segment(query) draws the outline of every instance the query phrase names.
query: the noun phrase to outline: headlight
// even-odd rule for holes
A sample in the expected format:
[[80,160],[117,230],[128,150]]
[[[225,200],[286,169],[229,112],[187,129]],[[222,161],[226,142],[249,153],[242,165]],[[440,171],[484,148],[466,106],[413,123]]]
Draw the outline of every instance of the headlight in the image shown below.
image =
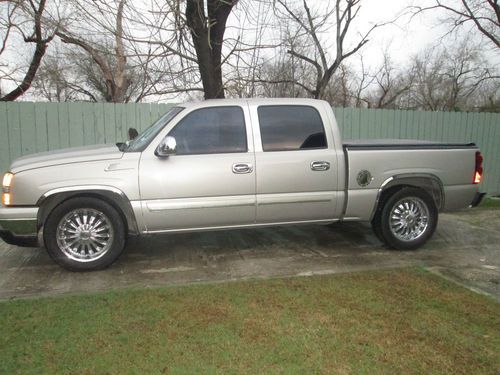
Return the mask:
[[5,193],[11,192],[10,191],[10,187],[14,176],[15,175],[9,172],[5,174],[4,173],[2,185],[3,191]]
[[2,197],[2,202],[4,206],[9,206],[11,203],[11,198],[10,189],[14,174],[13,174],[9,172],[3,176],[2,187],[3,192]]

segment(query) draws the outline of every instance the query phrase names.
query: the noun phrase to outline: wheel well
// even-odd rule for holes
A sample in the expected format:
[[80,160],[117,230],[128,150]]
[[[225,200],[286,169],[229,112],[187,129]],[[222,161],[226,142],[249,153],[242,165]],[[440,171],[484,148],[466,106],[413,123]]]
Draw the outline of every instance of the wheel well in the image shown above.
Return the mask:
[[379,194],[377,205],[373,216],[380,212],[388,198],[398,191],[406,187],[417,188],[427,193],[432,197],[437,208],[439,211],[444,205],[444,196],[441,183],[437,178],[425,177],[411,177],[409,178],[394,179],[384,187]]
[[112,206],[119,214],[125,225],[126,234],[138,234],[137,226],[132,208],[127,198],[123,198],[115,193],[106,191],[90,191],[86,192],[82,191],[72,191],[70,192],[63,192],[52,195],[40,202],[37,220],[39,229],[44,225],[48,217],[53,210],[62,203],[74,198],[87,197],[101,200]]

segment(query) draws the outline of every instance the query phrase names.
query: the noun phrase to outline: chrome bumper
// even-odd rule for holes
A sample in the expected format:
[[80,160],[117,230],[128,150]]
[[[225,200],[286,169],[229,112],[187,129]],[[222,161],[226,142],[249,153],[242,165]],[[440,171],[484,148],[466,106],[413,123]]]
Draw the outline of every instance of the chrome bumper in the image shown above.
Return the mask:
[[0,207],[0,237],[7,243],[14,245],[20,246],[37,247],[37,221],[38,207]]

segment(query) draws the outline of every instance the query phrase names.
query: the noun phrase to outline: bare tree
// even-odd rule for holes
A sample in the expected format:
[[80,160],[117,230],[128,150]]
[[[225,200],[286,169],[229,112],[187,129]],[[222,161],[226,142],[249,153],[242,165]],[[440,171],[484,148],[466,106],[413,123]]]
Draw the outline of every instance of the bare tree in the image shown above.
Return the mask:
[[500,77],[494,68],[490,67],[482,56],[480,48],[471,44],[467,38],[456,47],[452,49],[430,47],[421,54],[414,57],[410,70],[414,77],[410,90],[405,94],[408,107],[434,111],[439,110],[447,111],[466,110],[474,110],[478,105],[476,97],[488,83],[498,86]]
[[375,87],[371,89],[369,94],[366,100],[369,107],[376,108],[397,108],[402,105],[397,102],[405,93],[409,91],[413,83],[414,75],[412,70],[407,71],[396,69],[390,56],[388,50],[384,51],[382,63],[380,67],[373,77],[373,82]]
[[[297,1],[275,0],[282,15],[287,20],[284,22],[293,22],[297,25],[299,32],[303,34],[305,41],[304,45],[312,45],[313,54],[296,49],[292,44],[287,52],[293,56],[313,66],[316,72],[315,86],[308,88],[314,98],[323,98],[329,81],[345,60],[360,50],[369,40],[370,34],[382,24],[374,24],[358,38],[357,42],[348,47],[345,39],[350,33],[353,22],[358,15],[362,0],[335,0],[332,7],[331,0],[327,2],[325,11],[320,13],[312,11],[307,1],[302,0],[302,9],[297,7]],[[322,39],[322,34],[327,34],[330,29],[334,30],[335,57],[329,58],[327,44]]]
[[[0,49],[0,55],[6,50],[7,44],[13,29],[20,33],[25,43],[33,43],[35,46],[29,65],[21,81],[16,83],[16,87],[0,98],[0,101],[11,101],[15,100],[26,92],[30,88],[38,69],[46,52],[48,43],[53,39],[54,35],[52,31],[47,32],[44,28],[42,18],[44,14],[46,6],[46,0],[39,0],[38,2],[33,0],[26,1],[20,0],[1,0],[2,6],[6,6],[6,19],[2,21],[5,31]],[[17,24],[14,20],[16,11],[22,12],[20,22]],[[26,22],[33,25],[28,34],[25,29]]]
[[419,5],[410,7],[416,13],[432,11],[438,9],[445,10],[449,16],[445,20],[451,27],[451,31],[466,25],[471,25],[484,36],[494,44],[496,48],[500,48],[500,6],[498,0],[432,0],[432,5],[426,6]]
[[226,23],[233,7],[239,0],[207,0],[205,5],[205,0],[187,0],[185,12],[186,21],[189,28],[196,53],[199,70],[205,94],[205,99],[216,98],[224,98],[225,94],[222,78],[222,49],[226,27]]
[[[98,40],[87,40],[80,36],[78,32],[71,31],[68,26],[61,26],[56,33],[63,43],[70,44],[78,47],[85,51],[95,63],[99,69],[105,83],[102,91],[104,95],[104,99],[109,102],[122,102],[126,101],[126,94],[131,82],[127,72],[127,58],[124,46],[124,32],[123,25],[124,7],[127,0],[119,0],[117,4],[94,2],[95,7],[94,11],[98,14],[113,15],[115,20],[113,28],[97,17],[89,12],[88,4],[81,4],[75,0],[76,11],[81,15],[83,14],[87,16],[87,21],[93,21],[108,30],[114,38],[114,48],[110,49],[111,46],[104,44]],[[114,53],[109,52],[114,49]],[[116,8],[112,7],[116,4]]]

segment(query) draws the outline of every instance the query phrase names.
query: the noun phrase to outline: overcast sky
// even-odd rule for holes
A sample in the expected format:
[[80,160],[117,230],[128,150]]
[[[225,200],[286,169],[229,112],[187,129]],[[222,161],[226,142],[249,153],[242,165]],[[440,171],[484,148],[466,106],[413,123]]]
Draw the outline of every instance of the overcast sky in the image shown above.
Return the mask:
[[[418,53],[428,46],[438,46],[449,27],[441,24],[440,20],[446,17],[446,12],[436,10],[414,17],[409,23],[409,16],[400,17],[394,25],[388,25],[378,29],[371,35],[369,43],[363,47],[362,52],[365,64],[373,68],[378,65],[382,57],[383,50],[387,49],[396,64],[405,64],[414,55]],[[402,13],[408,5],[413,4],[426,5],[434,0],[361,0],[361,12],[353,23],[352,28],[349,33],[351,42],[360,41],[355,32],[366,30],[376,23],[386,22],[395,18]],[[31,54],[26,51],[33,46],[28,46],[18,38],[19,43],[1,57],[6,61],[25,61]],[[484,50],[488,52],[489,60],[495,64],[500,65],[500,56],[496,49],[491,48],[490,44],[484,41]],[[474,35],[476,41],[480,40],[478,31],[473,28],[472,34],[464,30],[456,37],[448,37],[444,43],[452,45],[461,37],[468,35]],[[330,2],[327,0],[308,0],[309,6],[318,13]],[[257,13],[258,2],[251,2],[254,0],[241,0],[237,7],[241,10],[252,8]],[[353,56],[345,62],[354,67],[359,65],[359,56]],[[264,19],[269,16],[270,10],[259,13],[258,19]],[[134,0],[133,4],[137,5],[137,3],[150,4],[150,0]],[[233,24],[238,22],[233,14],[228,22]],[[271,59],[275,53],[268,50],[264,53]],[[253,38],[253,32],[246,32],[249,39]],[[330,58],[335,55],[335,50],[331,50]],[[55,48],[54,43],[48,49]],[[335,30],[331,31],[332,38]],[[229,30],[226,35],[231,35]],[[297,2],[301,6],[301,0]],[[329,33],[323,37],[329,37]],[[332,5],[335,0],[331,0]]]
[[[446,18],[447,13],[440,10],[434,10],[414,17],[411,21],[408,15],[400,17],[394,25],[388,25],[376,30],[371,37],[369,42],[363,49],[364,59],[375,60],[380,59],[384,48],[388,48],[391,55],[397,63],[404,63],[412,56],[423,50],[427,46],[436,46],[443,42],[442,37],[449,31],[449,26],[442,24],[442,20]],[[421,6],[432,4],[434,0],[362,0],[360,13],[352,28],[363,29],[375,23],[381,23],[395,18],[399,15],[403,14],[408,6],[417,4]],[[472,33],[468,33],[469,26],[454,36],[448,36],[443,43],[453,44],[458,38],[463,37],[467,34],[476,36],[475,40],[479,41],[479,32],[474,28]],[[487,42],[483,40],[484,50],[489,52],[490,59],[500,64],[500,57],[495,49],[494,51]],[[328,0],[309,0],[310,5],[318,10],[325,6]]]

